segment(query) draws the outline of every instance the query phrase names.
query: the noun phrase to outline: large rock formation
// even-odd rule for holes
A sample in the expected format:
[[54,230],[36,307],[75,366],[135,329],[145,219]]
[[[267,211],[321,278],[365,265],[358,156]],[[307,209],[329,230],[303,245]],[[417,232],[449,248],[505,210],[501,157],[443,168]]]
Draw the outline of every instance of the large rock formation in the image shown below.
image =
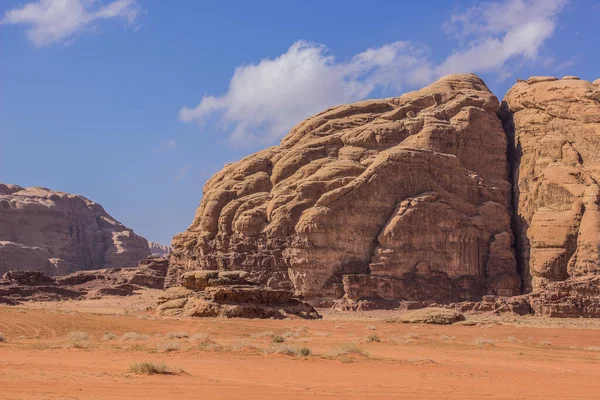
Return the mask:
[[242,269],[249,272],[251,280],[276,288],[294,287],[297,292],[309,298],[338,298],[344,295],[351,300],[370,297],[386,299],[455,301],[479,299],[486,294],[511,296],[522,292],[512,245],[510,195],[506,157],[507,140],[498,116],[499,102],[477,75],[450,75],[425,88],[395,98],[365,101],[333,108],[300,122],[277,146],[266,149],[225,167],[205,184],[203,200],[189,229],[175,237],[167,285],[176,285],[185,271],[200,269]]
[[79,270],[86,270],[116,267],[135,266],[142,259],[150,254],[147,241],[108,215],[102,206],[84,197],[38,187],[24,188],[14,185],[0,184],[0,275],[9,270],[38,270],[47,275],[63,275]]
[[158,243],[150,241],[148,241],[148,245],[150,250],[151,255],[162,256],[168,256],[172,249],[170,246],[165,245]]
[[0,304],[6,304],[13,305],[28,301],[53,301],[69,299],[98,298],[106,296],[127,296],[145,288],[156,289],[163,289],[168,266],[168,259],[159,257],[151,256],[140,262],[136,268],[116,268],[86,271],[78,271],[70,275],[49,277],[40,271],[25,271],[21,270],[9,271],[0,276]]
[[524,278],[524,286],[527,291],[541,289],[551,282],[600,273],[600,212],[598,205],[600,196],[600,88],[592,83],[573,77],[566,77],[560,80],[553,77],[535,77],[515,84],[506,95],[503,113],[506,128],[512,143],[510,155],[514,173],[515,227],[521,267]]

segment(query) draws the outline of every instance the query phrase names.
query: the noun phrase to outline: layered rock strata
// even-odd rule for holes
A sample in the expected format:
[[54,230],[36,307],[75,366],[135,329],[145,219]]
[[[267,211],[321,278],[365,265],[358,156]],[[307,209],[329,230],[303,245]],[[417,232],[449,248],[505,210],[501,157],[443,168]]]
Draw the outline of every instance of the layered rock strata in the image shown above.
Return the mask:
[[321,317],[314,308],[308,304],[295,297],[291,290],[275,289],[250,283],[245,279],[250,275],[244,271],[217,271],[203,270],[184,273],[182,280],[183,286],[168,288],[160,300],[156,311],[160,315],[173,315],[191,317],[205,317],[272,318],[276,319],[291,318],[316,319]]

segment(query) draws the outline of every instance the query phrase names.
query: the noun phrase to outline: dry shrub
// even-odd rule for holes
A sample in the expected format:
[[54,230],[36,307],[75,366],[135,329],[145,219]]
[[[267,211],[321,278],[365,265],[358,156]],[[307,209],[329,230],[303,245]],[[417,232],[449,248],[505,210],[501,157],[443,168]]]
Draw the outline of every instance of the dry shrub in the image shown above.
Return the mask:
[[169,332],[165,335],[166,339],[176,339],[187,338],[189,337],[188,333],[182,331],[180,332]]
[[124,334],[123,334],[121,338],[121,340],[126,341],[126,340],[135,341],[140,341],[147,340],[151,337],[149,335],[141,334],[139,334],[135,332],[128,332]]
[[170,341],[170,342],[159,343],[157,347],[158,347],[158,351],[163,352],[167,352],[176,351],[180,349],[180,347],[179,343],[174,341]]
[[368,343],[379,342],[377,343],[381,342],[381,338],[377,335],[376,334],[372,334],[366,337],[368,338],[366,339]]
[[359,347],[354,343],[346,343],[336,346],[329,354],[334,357],[348,355],[362,355],[368,357],[369,353]]
[[130,368],[130,372],[137,374],[151,375],[156,374],[162,374],[162,375],[171,373],[169,369],[164,362],[159,363],[149,362],[142,362],[138,363],[131,364]]

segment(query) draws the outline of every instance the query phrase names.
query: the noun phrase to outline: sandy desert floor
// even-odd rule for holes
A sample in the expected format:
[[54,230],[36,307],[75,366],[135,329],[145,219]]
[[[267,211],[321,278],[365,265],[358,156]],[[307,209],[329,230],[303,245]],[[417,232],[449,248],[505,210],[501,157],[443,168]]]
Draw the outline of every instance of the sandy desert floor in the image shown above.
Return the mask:
[[[600,320],[554,320],[531,317],[508,318],[492,317],[468,318],[474,325],[433,326],[391,323],[394,312],[347,314],[324,312],[323,321],[161,318],[144,309],[156,294],[150,291],[142,296],[56,303],[34,303],[17,307],[0,306],[0,330],[5,340],[0,342],[0,398],[4,400],[29,399],[311,399],[594,399],[600,397]],[[166,363],[171,373],[163,375],[140,375],[130,372],[130,365],[140,362]],[[313,353],[306,357],[295,354],[303,347]]]

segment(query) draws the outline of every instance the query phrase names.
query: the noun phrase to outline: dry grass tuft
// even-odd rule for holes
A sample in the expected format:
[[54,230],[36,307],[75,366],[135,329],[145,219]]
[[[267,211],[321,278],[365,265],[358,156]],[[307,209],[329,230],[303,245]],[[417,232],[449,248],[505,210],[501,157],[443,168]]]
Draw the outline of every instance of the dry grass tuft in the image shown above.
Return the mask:
[[90,335],[86,332],[80,331],[73,331],[68,333],[67,337],[69,341],[81,341],[88,340]]
[[124,334],[123,334],[121,338],[121,340],[126,341],[126,340],[135,341],[140,341],[147,340],[151,337],[149,335],[141,334],[139,334],[135,332],[128,332]]
[[103,339],[101,340],[105,341],[112,340],[116,338],[116,335],[112,333],[106,333],[103,337]]
[[169,352],[176,351],[180,349],[180,346],[178,342],[174,341],[170,341],[170,342],[159,343],[157,346],[158,351],[163,352]]
[[600,351],[600,346],[589,346],[591,347],[586,347],[585,350],[588,351]]
[[482,346],[490,345],[495,346],[496,341],[497,342],[495,339],[483,338],[477,338],[475,339],[475,343],[476,345],[484,347]]
[[438,338],[443,341],[449,341],[454,340],[457,338],[454,336],[443,335]]
[[376,326],[368,325],[364,327],[366,328],[364,329],[371,330],[377,330],[377,327]]
[[250,337],[254,339],[260,339],[268,337],[273,337],[274,335],[275,334],[271,331],[265,331],[263,332],[259,332],[251,335]]
[[163,375],[171,373],[169,368],[167,367],[165,363],[143,362],[131,364],[129,371],[136,374],[142,374],[146,375],[161,374]]
[[277,335],[273,335],[272,338],[271,342],[274,343],[283,343],[285,340],[285,338],[281,336]]
[[0,331],[0,342],[5,342],[6,340],[6,336],[2,333]]
[[368,357],[369,353],[359,347],[354,343],[345,343],[337,346],[328,354],[334,357],[348,355],[360,355]]
[[166,339],[177,339],[188,338],[189,336],[187,332],[180,331],[182,332],[168,332],[165,336]]
[[372,334],[366,337],[368,338],[366,339],[368,343],[379,342],[377,343],[381,342],[381,338],[377,335],[376,334]]

